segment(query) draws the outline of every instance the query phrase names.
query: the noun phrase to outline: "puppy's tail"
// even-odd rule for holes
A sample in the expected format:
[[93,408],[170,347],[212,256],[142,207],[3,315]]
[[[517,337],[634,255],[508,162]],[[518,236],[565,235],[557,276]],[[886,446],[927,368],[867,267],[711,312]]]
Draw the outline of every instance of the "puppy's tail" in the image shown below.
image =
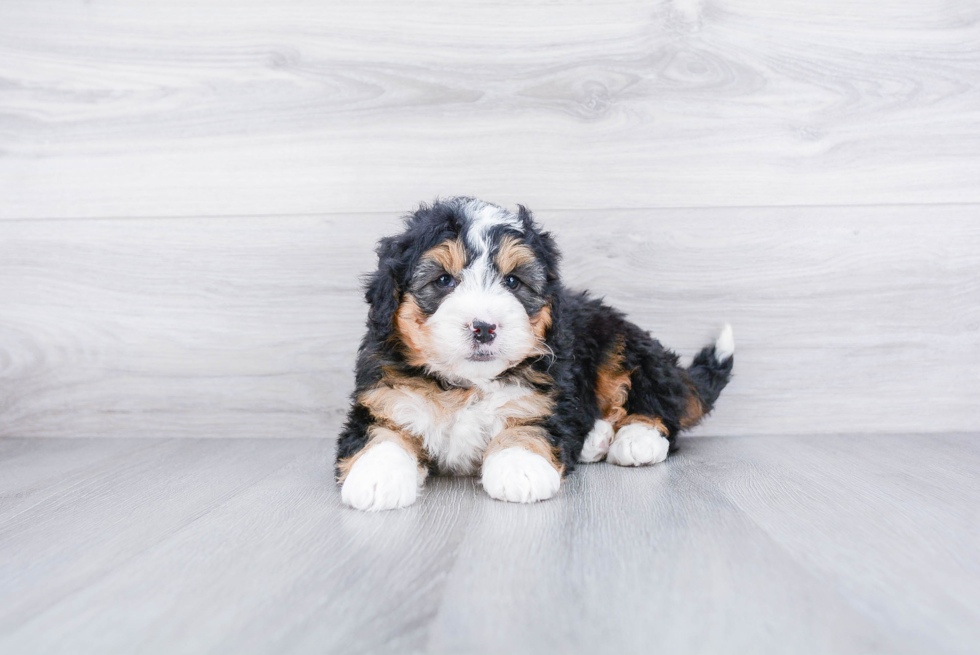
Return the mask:
[[732,327],[726,323],[721,334],[713,345],[705,347],[694,359],[687,371],[697,396],[697,403],[693,403],[684,422],[686,427],[694,425],[706,414],[711,411],[718,397],[731,378],[735,347]]

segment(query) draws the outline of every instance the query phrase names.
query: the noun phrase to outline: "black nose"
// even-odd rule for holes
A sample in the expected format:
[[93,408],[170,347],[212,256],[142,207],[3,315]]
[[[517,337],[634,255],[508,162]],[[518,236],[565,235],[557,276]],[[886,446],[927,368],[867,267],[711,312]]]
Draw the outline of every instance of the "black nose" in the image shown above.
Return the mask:
[[492,342],[495,337],[495,330],[497,326],[494,324],[489,324],[483,321],[475,320],[472,325],[473,334],[474,338],[478,343],[485,344]]

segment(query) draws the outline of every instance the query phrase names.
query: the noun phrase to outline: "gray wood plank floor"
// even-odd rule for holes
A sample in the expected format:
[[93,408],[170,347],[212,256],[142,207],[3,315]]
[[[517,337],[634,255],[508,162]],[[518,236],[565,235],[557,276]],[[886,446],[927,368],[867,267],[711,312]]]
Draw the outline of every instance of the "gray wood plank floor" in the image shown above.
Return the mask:
[[980,642],[980,434],[928,437],[909,435],[685,439],[680,452],[659,467],[626,470],[604,464],[584,466],[571,476],[556,499],[529,507],[490,501],[472,479],[436,478],[413,508],[366,515],[342,508],[330,477],[332,441],[305,439],[0,439],[0,651],[6,653],[501,653],[581,652],[790,653],[975,653]]

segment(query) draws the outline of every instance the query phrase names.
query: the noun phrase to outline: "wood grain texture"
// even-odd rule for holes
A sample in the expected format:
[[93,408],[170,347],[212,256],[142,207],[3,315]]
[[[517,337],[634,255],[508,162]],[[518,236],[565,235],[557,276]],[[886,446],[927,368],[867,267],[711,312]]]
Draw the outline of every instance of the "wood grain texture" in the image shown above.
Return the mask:
[[2,4],[0,18],[0,217],[122,217],[396,211],[439,194],[467,194],[550,209],[570,208],[980,202],[980,48],[980,10],[974,2],[837,0],[814,3],[801,0],[653,0],[618,2],[370,2],[167,0],[148,6],[116,1],[51,0]]
[[[45,497],[21,512],[4,517],[0,525],[0,561],[5,562],[0,573],[0,586],[4,594],[0,631],[9,631],[56,600],[70,597],[114,568],[195,521],[212,509],[311,448],[305,440],[278,440],[277,445],[251,440],[162,440],[149,447],[122,452],[98,466],[87,467],[84,474],[72,480],[58,480],[47,486]],[[48,571],[46,585],[36,585],[38,570]],[[234,471],[234,475],[214,475],[221,467]],[[7,464],[14,470],[21,470],[15,461]],[[74,457],[68,452],[55,455]]]
[[366,313],[358,288],[358,276],[373,267],[375,234],[350,229],[349,218],[262,219],[48,222],[8,222],[0,226],[0,274],[7,282],[2,288],[0,365],[3,435],[55,436],[67,429],[77,436],[124,434],[150,436],[328,436],[323,430],[336,428],[352,376],[353,359]]
[[[786,442],[776,439],[740,440],[740,448],[721,444],[709,454],[701,450],[695,465],[798,561],[844,594],[850,603],[884,624],[893,621],[901,626],[900,639],[916,643],[916,652],[980,643],[976,619],[980,606],[975,582],[980,572],[980,560],[962,554],[980,545],[980,492],[973,455],[966,455],[968,449],[975,453],[976,434],[946,437],[934,444],[929,438],[897,437],[875,440],[834,437]],[[948,559],[953,566],[938,571],[921,565],[926,559]],[[945,627],[941,634],[932,633],[933,621],[941,621]],[[822,530],[829,538],[821,543],[813,536]],[[883,609],[882,598],[891,597],[887,610]],[[877,512],[879,520],[869,520],[869,511]]]
[[[320,217],[74,221],[10,221],[0,224],[0,383],[0,436],[160,436],[323,437],[336,433],[352,386],[352,366],[367,310],[359,290],[359,275],[372,270],[376,238],[397,229],[397,220],[384,214],[352,217]],[[565,278],[571,286],[592,289],[682,355],[692,356],[727,321],[734,324],[737,344],[736,377],[697,434],[727,435],[970,430],[980,420],[980,254],[980,235],[975,206],[931,207],[724,209],[538,213],[539,220],[555,233],[565,253]]]
[[1,439],[0,444],[0,459],[3,463],[4,477],[0,481],[0,525],[16,516],[29,511],[52,498],[86,482],[92,478],[106,475],[114,471],[120,456],[130,458],[138,451],[154,448],[153,440],[109,439],[94,441],[79,438],[67,444],[57,440],[43,440],[38,446],[19,439]]
[[37,463],[82,459],[92,462],[86,484],[59,487],[37,466],[31,479],[15,458],[0,458],[0,481],[16,471],[21,480],[3,493],[46,487],[52,497],[0,526],[0,650],[6,653],[489,653],[594,652],[777,653],[973,653],[980,637],[980,568],[977,564],[980,440],[975,433],[935,437],[883,435],[682,440],[681,450],[661,466],[628,470],[605,464],[585,465],[568,479],[555,499],[529,507],[492,501],[472,479],[433,478],[417,504],[405,510],[370,515],[343,508],[330,479],[331,440],[5,440],[1,443]]

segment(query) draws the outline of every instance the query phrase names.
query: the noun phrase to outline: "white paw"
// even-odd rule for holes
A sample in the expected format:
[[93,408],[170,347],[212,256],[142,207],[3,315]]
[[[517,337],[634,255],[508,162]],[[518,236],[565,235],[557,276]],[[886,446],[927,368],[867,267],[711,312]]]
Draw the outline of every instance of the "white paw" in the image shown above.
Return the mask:
[[542,456],[518,447],[510,447],[491,454],[485,460],[482,469],[482,485],[489,495],[495,499],[513,502],[529,503],[550,498],[558,491],[560,484],[560,473]]
[[664,461],[667,457],[669,449],[669,441],[656,429],[640,424],[631,424],[620,429],[608,451],[607,461],[620,466],[639,466],[658,463]]
[[597,462],[605,458],[610,446],[614,433],[613,426],[605,420],[599,419],[595,423],[593,428],[587,436],[582,450],[579,456],[579,461],[585,463]]
[[417,497],[418,490],[424,480],[424,474],[420,473],[418,463],[415,458],[399,445],[390,441],[384,441],[370,447],[354,463],[342,486],[341,495],[343,502],[357,509],[368,511],[375,511],[406,507],[414,503]]

